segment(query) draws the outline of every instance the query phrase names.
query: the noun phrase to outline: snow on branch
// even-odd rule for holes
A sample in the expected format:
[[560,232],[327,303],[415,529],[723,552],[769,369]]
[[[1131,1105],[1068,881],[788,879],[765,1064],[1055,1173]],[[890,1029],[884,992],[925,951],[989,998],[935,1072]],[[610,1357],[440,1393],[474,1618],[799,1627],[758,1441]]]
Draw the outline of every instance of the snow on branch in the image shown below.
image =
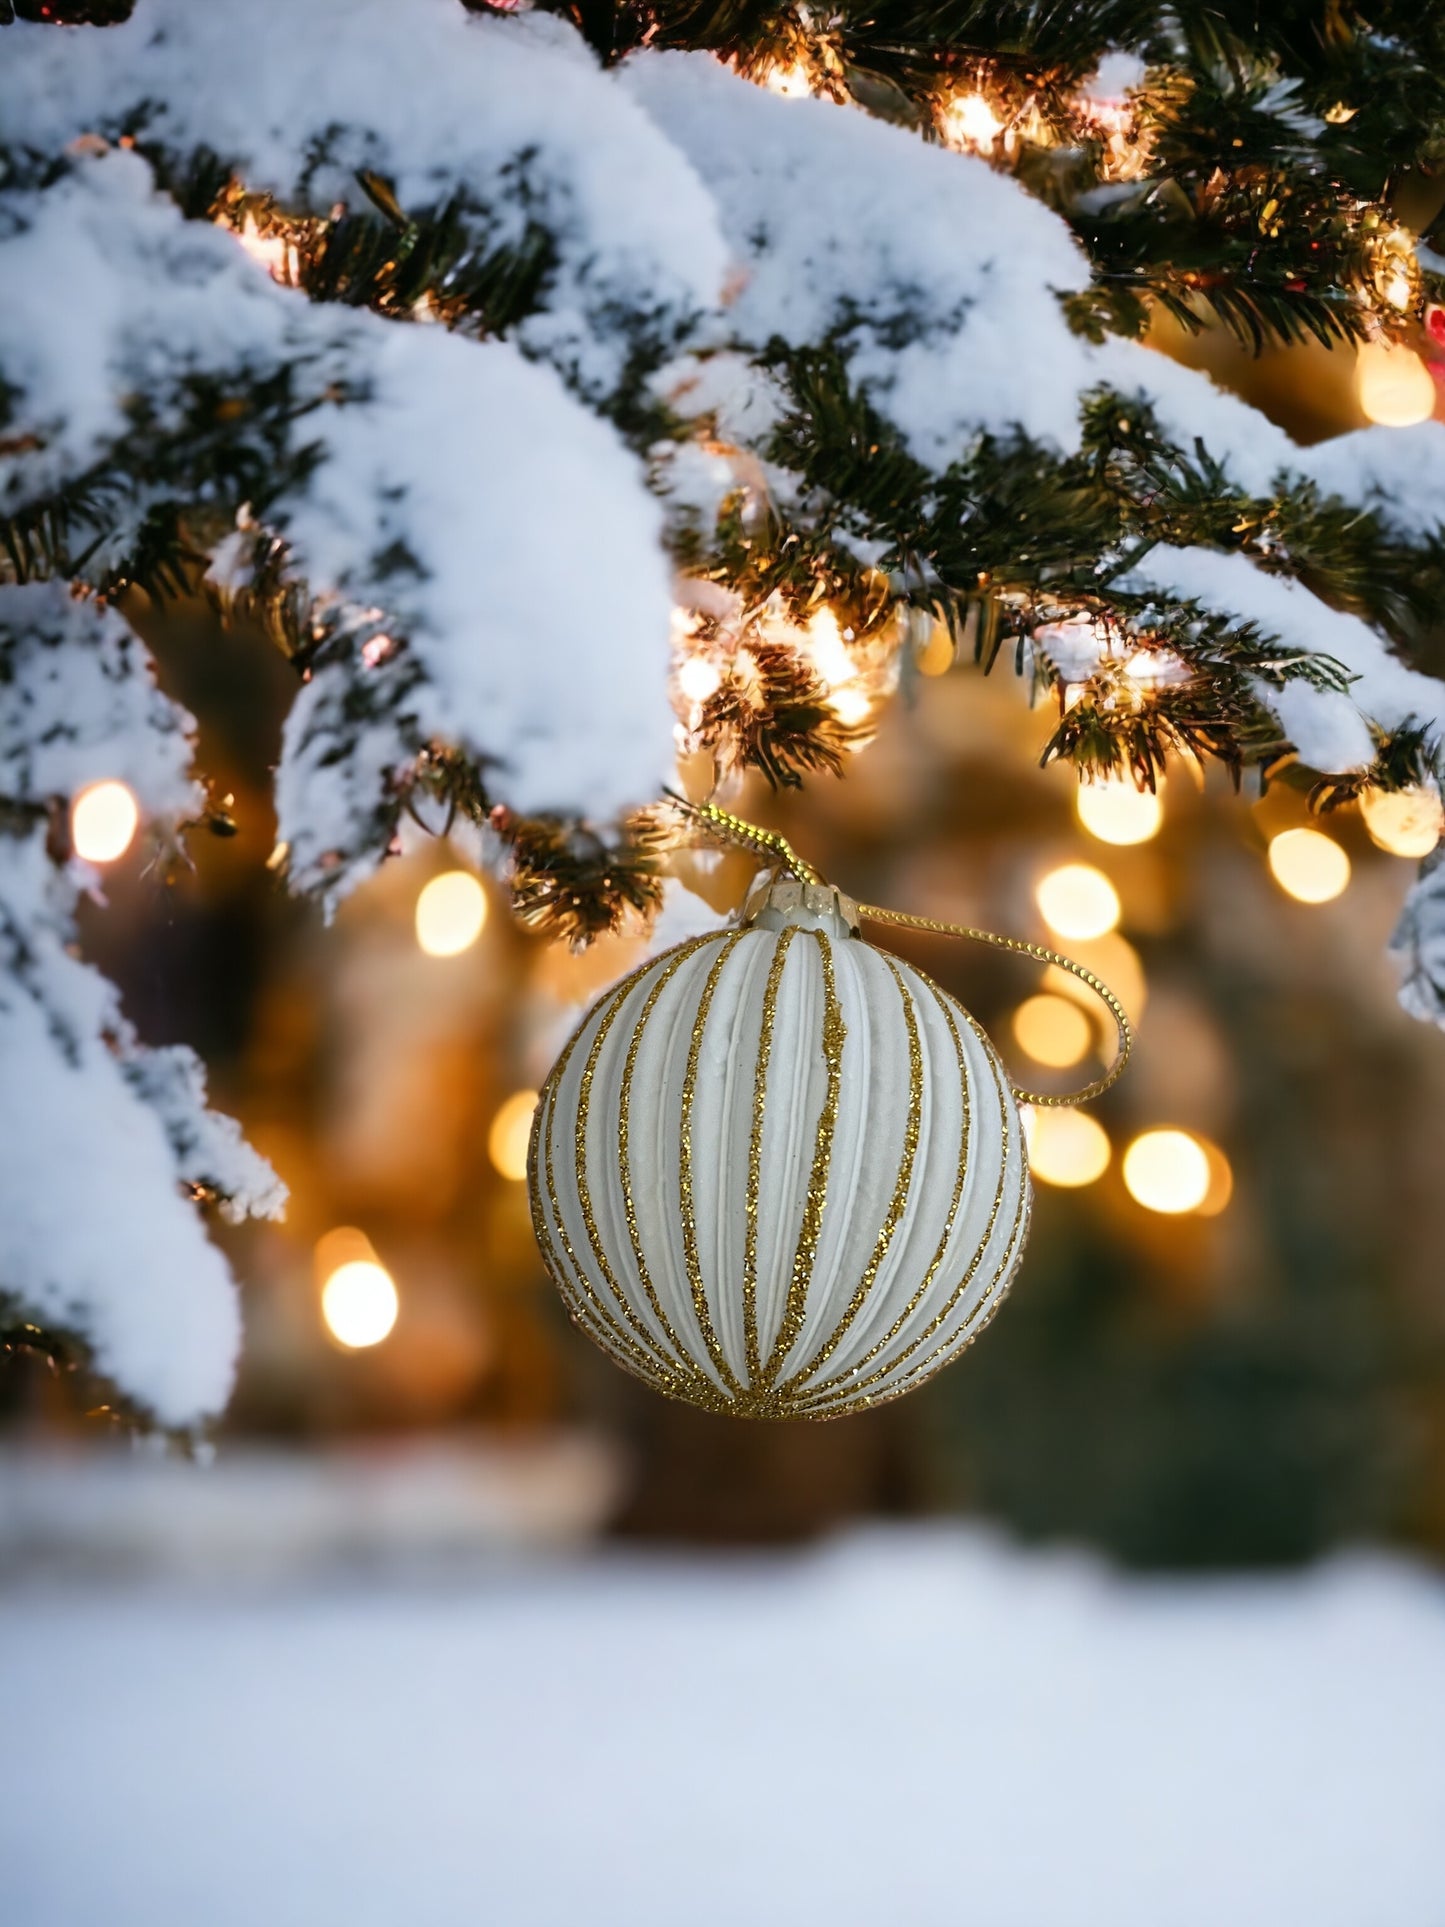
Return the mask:
[[1375,630],[1355,616],[1331,608],[1298,582],[1266,572],[1244,555],[1159,544],[1120,583],[1121,588],[1157,593],[1167,601],[1190,601],[1256,626],[1279,643],[1282,664],[1291,658],[1328,657],[1340,665],[1351,679],[1348,695],[1295,677],[1257,681],[1256,695],[1273,714],[1305,763],[1318,772],[1339,773],[1368,770],[1376,753],[1371,723],[1388,732],[1410,723],[1445,728],[1445,685],[1398,662]]
[[0,1304],[8,1315],[71,1334],[126,1400],[170,1427],[191,1427],[225,1402],[240,1333],[235,1291],[225,1259],[209,1241],[188,1193],[215,1195],[232,1218],[280,1211],[285,1191],[230,1119],[206,1110],[202,1067],[184,1047],[146,1051],[121,1013],[114,986],[74,956],[74,908],[84,871],[58,867],[47,851],[47,814],[94,779],[126,780],[147,814],[170,823],[197,808],[201,791],[188,777],[191,719],[155,688],[146,652],[114,613],[74,600],[58,583],[0,587],[0,812],[8,828],[0,838],[0,1161]]
[[[670,599],[659,509],[617,431],[574,398],[551,369],[524,359],[517,348],[313,303],[271,282],[225,232],[184,220],[134,153],[112,152],[83,162],[51,188],[13,197],[26,226],[0,253],[18,262],[17,299],[0,311],[0,349],[23,446],[0,470],[0,503],[23,502],[133,459],[143,442],[154,477],[145,504],[176,494],[209,508],[219,529],[247,505],[228,496],[238,481],[271,487],[262,528],[284,544],[282,567],[310,596],[315,647],[310,674],[289,722],[277,800],[298,883],[336,893],[361,879],[383,856],[409,769],[433,743],[463,751],[485,769],[489,795],[518,809],[608,816],[655,791],[671,763],[671,718],[666,696]],[[230,594],[245,588],[254,545],[227,541],[219,572]],[[559,554],[580,593],[556,593]],[[218,451],[217,415],[241,438]],[[268,473],[256,474],[256,451],[269,451]],[[138,424],[123,398],[144,397]]]
[[716,198],[725,233],[745,278],[725,317],[733,341],[758,351],[777,340],[795,348],[832,339],[843,348],[851,376],[881,414],[898,428],[914,458],[938,469],[957,457],[962,442],[981,431],[1022,431],[1061,444],[1076,443],[1082,346],[1069,331],[1056,295],[1088,285],[1088,263],[1061,220],[983,162],[921,142],[916,135],[823,100],[789,100],[749,83],[704,54],[641,54],[624,65],[622,82],[691,161]]
[[359,176],[379,176],[406,215],[418,217],[461,197],[478,251],[517,248],[537,229],[545,235],[551,260],[543,311],[528,324],[530,345],[556,360],[588,393],[605,394],[620,380],[630,353],[663,348],[718,299],[726,262],[712,203],[681,154],[599,67],[574,31],[548,16],[492,20],[469,14],[456,0],[232,0],[223,6],[187,0],[145,0],[130,21],[97,34],[65,34],[21,23],[8,32],[0,84],[0,140],[19,153],[51,156],[82,136],[131,137],[183,172],[205,154],[293,212],[374,211]]

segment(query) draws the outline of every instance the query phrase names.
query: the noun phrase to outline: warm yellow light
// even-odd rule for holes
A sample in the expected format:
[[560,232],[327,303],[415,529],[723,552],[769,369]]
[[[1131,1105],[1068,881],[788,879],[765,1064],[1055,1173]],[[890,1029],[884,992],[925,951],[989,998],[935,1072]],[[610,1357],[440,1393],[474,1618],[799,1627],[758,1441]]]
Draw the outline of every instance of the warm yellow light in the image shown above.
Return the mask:
[[954,639],[947,624],[941,620],[934,620],[927,638],[915,652],[915,661],[919,673],[928,678],[945,674],[953,665],[956,655]]
[[1368,420],[1379,425],[1398,427],[1410,426],[1429,419],[1435,410],[1436,386],[1428,368],[1413,350],[1393,344],[1373,342],[1364,344],[1357,352],[1356,384],[1359,403]]
[[327,1277],[321,1296],[322,1312],[327,1328],[338,1343],[349,1349],[361,1349],[381,1343],[390,1333],[398,1316],[399,1300],[394,1282],[383,1266],[373,1258],[355,1258],[343,1263]]
[[[1118,997],[1131,1021],[1137,1025],[1142,1019],[1147,1001],[1147,985],[1141,960],[1131,944],[1120,933],[1112,932],[1088,943],[1070,942],[1070,957],[1098,976]],[[1057,966],[1050,966],[1044,975],[1043,988],[1076,1001],[1097,1022],[1108,1022],[1098,999],[1084,982]]]
[[764,76],[765,82],[769,89],[786,98],[804,98],[811,92],[808,73],[799,62],[786,65],[774,65],[767,70]]
[[1163,817],[1162,800],[1157,793],[1139,789],[1129,780],[1112,778],[1079,785],[1075,799],[1077,815],[1084,828],[1101,841],[1121,846],[1138,844],[1149,840],[1158,833]]
[[1093,1117],[1067,1106],[1034,1110],[1028,1129],[1028,1153],[1031,1172],[1037,1179],[1060,1188],[1080,1188],[1096,1181],[1108,1167],[1112,1150],[1106,1133]]
[[1227,1159],[1217,1146],[1205,1140],[1201,1141],[1209,1166],[1209,1185],[1205,1196],[1196,1208],[1199,1215],[1210,1217],[1218,1215],[1227,1208],[1233,1193],[1233,1172]]
[[531,1129],[538,1098],[536,1090],[520,1090],[506,1099],[495,1114],[488,1134],[488,1149],[493,1165],[502,1177],[514,1181],[525,1179]]
[[858,675],[858,665],[844,642],[836,617],[831,610],[824,608],[811,617],[808,627],[808,655],[817,674],[830,689],[851,683]]
[[448,957],[460,954],[476,942],[487,920],[488,906],[486,895],[478,879],[468,871],[453,870],[431,879],[418,895],[415,911],[415,931],[419,947],[430,957]]
[[944,116],[946,132],[960,143],[979,151],[991,148],[1004,126],[986,99],[980,94],[969,94],[958,98],[951,103]]
[[1361,814],[1371,839],[1384,851],[1403,857],[1420,859],[1433,851],[1442,834],[1442,808],[1440,796],[1434,789],[1414,786],[1402,791],[1387,791],[1368,786],[1360,795]]
[[702,656],[691,656],[684,661],[678,671],[677,681],[681,693],[691,702],[702,703],[714,694],[721,684],[721,673],[716,664]]
[[860,724],[868,717],[871,707],[870,699],[866,692],[858,687],[849,686],[834,690],[829,697],[829,705],[840,721],[851,727]]
[[1013,1019],[1014,1034],[1021,1048],[1038,1063],[1055,1068],[1063,1068],[1077,1063],[1087,1054],[1094,1039],[1089,1019],[1079,1005],[1063,997],[1045,993],[1031,997],[1018,1008]]
[[1090,865],[1074,863],[1062,866],[1043,876],[1036,888],[1036,901],[1046,923],[1061,938],[1085,941],[1100,937],[1115,927],[1122,911],[1115,887],[1104,874]]
[[139,823],[139,809],[135,798],[126,784],[117,780],[105,780],[93,784],[80,791],[73,800],[71,812],[71,839],[75,853],[85,861],[100,864],[116,861],[129,848]]
[[1145,1208],[1158,1213],[1175,1215],[1196,1211],[1205,1201],[1211,1189],[1210,1161],[1202,1144],[1187,1132],[1175,1129],[1157,1129],[1142,1134],[1133,1141],[1124,1155],[1122,1168],[1125,1185],[1132,1197]]
[[1282,888],[1298,901],[1310,904],[1327,902],[1339,896],[1347,886],[1351,872],[1350,858],[1339,844],[1321,832],[1310,828],[1296,828],[1277,834],[1268,845],[1268,860],[1271,871]]

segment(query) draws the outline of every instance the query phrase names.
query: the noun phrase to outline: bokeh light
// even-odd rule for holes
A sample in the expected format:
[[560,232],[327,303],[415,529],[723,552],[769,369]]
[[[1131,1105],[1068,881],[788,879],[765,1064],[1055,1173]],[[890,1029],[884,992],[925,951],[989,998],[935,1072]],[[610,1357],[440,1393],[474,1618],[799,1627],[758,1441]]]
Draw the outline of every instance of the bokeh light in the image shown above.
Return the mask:
[[714,694],[721,684],[721,673],[716,664],[705,657],[694,655],[685,659],[678,671],[677,680],[680,691],[690,702],[702,703]]
[[140,820],[139,807],[133,794],[126,784],[118,780],[107,779],[87,786],[75,796],[71,810],[71,839],[75,853],[84,860],[96,864],[113,862],[123,855],[132,842]]
[[346,1349],[363,1349],[383,1342],[394,1327],[399,1309],[399,1299],[394,1282],[384,1267],[374,1257],[349,1259],[332,1271],[322,1287],[321,1303],[324,1322],[333,1338]]
[[1112,1151],[1106,1132],[1092,1116],[1070,1107],[1033,1108],[1027,1126],[1029,1166],[1034,1177],[1059,1188],[1078,1188],[1094,1182],[1108,1169]]
[[1043,993],[1027,999],[1016,1011],[1013,1021],[1014,1035],[1021,1048],[1035,1061],[1048,1067],[1061,1068],[1076,1064],[1087,1054],[1093,1041],[1093,1031],[1088,1017],[1078,1004],[1058,995]]
[[1083,827],[1101,841],[1120,846],[1139,844],[1149,840],[1159,832],[1163,818],[1162,799],[1158,793],[1139,789],[1128,779],[1112,778],[1078,785],[1075,798],[1076,813]]
[[1371,422],[1382,426],[1406,427],[1428,420],[1434,412],[1436,389],[1431,373],[1417,353],[1407,347],[1372,341],[1359,347],[1356,366],[1356,390],[1362,411]]
[[1442,831],[1442,809],[1440,795],[1432,788],[1414,786],[1398,791],[1388,791],[1369,786],[1360,795],[1360,811],[1368,833],[1378,847],[1397,856],[1420,859],[1434,851]]
[[1186,1131],[1166,1127],[1148,1131],[1135,1138],[1124,1154],[1122,1169],[1125,1186],[1135,1201],[1149,1210],[1163,1214],[1176,1215],[1196,1211],[1207,1198],[1211,1184],[1210,1160],[1202,1144]]
[[494,1166],[501,1176],[514,1182],[525,1179],[531,1128],[538,1099],[536,1090],[523,1089],[508,1097],[495,1113],[488,1135],[488,1152]]
[[1340,845],[1322,832],[1309,828],[1296,828],[1281,832],[1272,838],[1268,847],[1268,862],[1275,879],[1286,893],[1300,902],[1311,904],[1323,903],[1338,897],[1347,887],[1352,872],[1349,857]]
[[477,941],[486,923],[488,910],[486,894],[476,876],[465,870],[451,870],[431,879],[418,895],[415,912],[416,940],[425,954],[435,957],[450,957],[465,951]]
[[1052,931],[1061,938],[1085,941],[1100,937],[1113,929],[1119,920],[1121,908],[1117,892],[1108,878],[1090,864],[1070,863],[1049,872],[1038,883],[1035,894],[1040,913]]
[[981,94],[968,94],[955,99],[948,108],[944,117],[946,130],[952,138],[977,151],[990,149],[1004,127],[986,99]]

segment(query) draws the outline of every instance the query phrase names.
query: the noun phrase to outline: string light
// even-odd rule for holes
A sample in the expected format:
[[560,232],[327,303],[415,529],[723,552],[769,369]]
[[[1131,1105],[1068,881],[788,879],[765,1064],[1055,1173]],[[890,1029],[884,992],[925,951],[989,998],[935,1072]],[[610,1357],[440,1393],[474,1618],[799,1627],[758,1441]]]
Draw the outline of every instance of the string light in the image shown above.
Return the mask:
[[1295,828],[1277,834],[1268,845],[1268,864],[1276,880],[1288,895],[1303,903],[1320,904],[1337,898],[1348,886],[1351,870],[1349,856],[1333,839],[1312,828]]
[[1433,788],[1414,786],[1398,791],[1387,791],[1370,785],[1360,795],[1361,815],[1368,833],[1377,846],[1392,854],[1409,858],[1423,858],[1434,850],[1443,831],[1441,797]]
[[866,719],[871,709],[870,698],[864,690],[854,685],[833,691],[829,698],[829,705],[840,721],[849,726],[857,725]]
[[1434,380],[1421,358],[1409,348],[1382,342],[1370,342],[1359,347],[1356,365],[1356,387],[1360,406],[1368,420],[1380,426],[1409,427],[1429,419],[1434,413],[1436,392]]
[[786,98],[793,99],[805,97],[812,93],[807,71],[798,61],[787,65],[780,64],[770,67],[763,76],[766,86],[772,91]]
[[539,1094],[534,1090],[526,1089],[515,1093],[504,1101],[495,1114],[488,1135],[488,1152],[494,1167],[502,1177],[511,1181],[521,1181],[526,1175],[531,1128]]
[[1163,818],[1162,798],[1155,792],[1139,789],[1128,779],[1109,778],[1079,785],[1075,797],[1076,812],[1083,827],[1101,841],[1118,846],[1134,845],[1150,840],[1159,832]]
[[1036,1110],[1029,1107],[1026,1125],[1030,1170],[1037,1179],[1060,1188],[1079,1188],[1095,1182],[1108,1167],[1112,1152],[1107,1134],[1094,1118],[1069,1106]]
[[1052,931],[1061,938],[1085,941],[1100,937],[1115,928],[1121,913],[1121,905],[1115,887],[1104,874],[1090,865],[1075,863],[1062,866],[1050,872],[1039,881],[1035,894],[1040,913]]
[[108,779],[86,786],[73,800],[71,811],[71,841],[75,853],[85,861],[97,864],[115,862],[129,848],[139,824],[140,816],[138,804],[129,787],[119,780]]
[[700,704],[708,700],[720,686],[723,677],[717,665],[705,657],[694,655],[684,660],[678,671],[677,679],[680,692],[691,702]]
[[945,132],[957,142],[977,152],[989,151],[1005,127],[982,94],[973,93],[956,98],[948,107],[943,117]]
[[415,906],[415,928],[418,945],[429,957],[449,957],[462,953],[477,941],[487,921],[488,901],[479,880],[472,873],[462,870],[451,870],[431,879],[420,892]]
[[1038,1063],[1054,1068],[1064,1068],[1079,1062],[1089,1050],[1094,1037],[1089,1018],[1078,1004],[1054,994],[1044,993],[1029,998],[1015,1012],[1013,1023],[1014,1035],[1021,1048]]
[[314,1255],[315,1269],[322,1280],[321,1307],[323,1321],[334,1340],[347,1349],[363,1349],[381,1343],[393,1330],[399,1311],[399,1296],[390,1274],[380,1262],[364,1232],[344,1225],[326,1233],[317,1243]]
[[1210,1160],[1201,1142],[1185,1131],[1170,1128],[1147,1131],[1135,1139],[1124,1154],[1122,1169],[1125,1186],[1136,1202],[1155,1213],[1178,1215],[1195,1211],[1205,1202],[1211,1187]]
[[248,211],[239,230],[232,229],[245,252],[268,272],[272,278],[283,284],[292,284],[296,277],[296,248],[281,232],[262,232],[253,214]]

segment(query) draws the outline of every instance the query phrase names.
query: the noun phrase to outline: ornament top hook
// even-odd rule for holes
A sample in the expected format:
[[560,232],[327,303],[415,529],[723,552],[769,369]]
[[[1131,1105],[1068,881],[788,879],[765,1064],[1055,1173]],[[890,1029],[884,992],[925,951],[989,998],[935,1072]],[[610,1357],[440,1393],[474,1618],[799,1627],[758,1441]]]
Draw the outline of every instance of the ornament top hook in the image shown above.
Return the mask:
[[1108,1009],[1116,1030],[1116,1056],[1106,1071],[1079,1091],[1061,1094],[1033,1091],[1011,1086],[1018,1102],[1043,1107],[1073,1106],[1101,1095],[1117,1081],[1128,1063],[1133,1047],[1133,1029],[1117,995],[1084,965],[1048,947],[993,932],[917,916],[879,906],[857,903],[830,885],[779,833],[753,825],[712,803],[695,803],[668,789],[667,796],[683,817],[721,842],[754,852],[768,862],[772,874],[761,879],[743,907],[743,923],[771,920],[825,923],[837,917],[855,937],[862,919],[980,943],[1058,967],[1082,982]]

